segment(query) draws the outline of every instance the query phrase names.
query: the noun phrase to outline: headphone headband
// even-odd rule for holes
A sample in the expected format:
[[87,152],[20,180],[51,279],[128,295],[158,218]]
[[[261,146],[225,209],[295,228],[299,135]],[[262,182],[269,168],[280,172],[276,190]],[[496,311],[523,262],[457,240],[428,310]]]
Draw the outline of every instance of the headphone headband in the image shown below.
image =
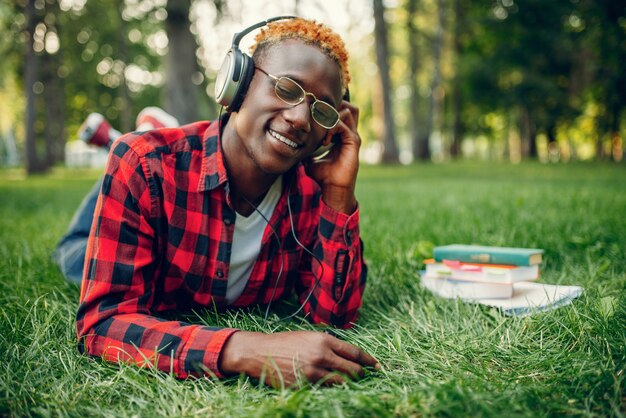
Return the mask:
[[237,111],[242,103],[254,73],[254,64],[251,57],[247,54],[243,53],[239,48],[239,44],[244,36],[256,29],[278,20],[294,19],[297,16],[277,16],[257,23],[246,28],[240,32],[234,34],[231,47],[224,60],[216,78],[215,85],[215,96],[218,103],[225,107],[227,111]]
[[239,45],[244,36],[256,29],[260,27],[265,26],[274,21],[281,20],[293,19],[298,18],[295,16],[286,15],[284,16],[279,16],[268,19],[257,23],[245,29],[240,32],[234,34],[232,42],[232,48],[239,48]]

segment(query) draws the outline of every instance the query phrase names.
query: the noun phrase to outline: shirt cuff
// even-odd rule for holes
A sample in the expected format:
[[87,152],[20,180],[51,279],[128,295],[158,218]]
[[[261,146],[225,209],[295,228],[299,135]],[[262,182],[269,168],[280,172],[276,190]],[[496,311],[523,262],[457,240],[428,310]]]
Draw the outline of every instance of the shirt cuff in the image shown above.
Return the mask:
[[353,213],[349,215],[335,210],[321,201],[320,233],[323,238],[333,241],[342,243],[350,247],[355,240],[358,240],[359,232],[359,209],[358,204]]
[[225,377],[218,368],[219,360],[223,347],[232,334],[239,331],[238,329],[225,328],[215,331],[205,327],[198,327],[191,339],[191,343],[183,357],[184,361],[183,368],[186,375],[199,375],[207,373],[207,369],[217,377],[221,378]]

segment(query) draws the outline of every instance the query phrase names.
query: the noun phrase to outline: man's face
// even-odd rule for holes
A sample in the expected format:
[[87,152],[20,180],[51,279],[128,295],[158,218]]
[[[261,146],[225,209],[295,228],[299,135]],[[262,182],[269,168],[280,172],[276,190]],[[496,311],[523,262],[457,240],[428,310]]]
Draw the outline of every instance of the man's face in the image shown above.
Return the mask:
[[[288,105],[276,96],[274,89],[275,80],[257,69],[247,94],[235,118],[236,132],[246,153],[240,157],[249,159],[262,173],[279,174],[286,172],[298,162],[310,156],[322,143],[328,134],[328,130],[317,124],[312,118],[310,108],[313,98],[308,95],[300,105]],[[338,109],[341,102],[341,91],[340,70],[337,64],[315,47],[296,40],[286,40],[268,49],[256,65],[266,72],[277,77],[289,77],[298,83],[308,92],[312,93],[319,99],[327,102]]]

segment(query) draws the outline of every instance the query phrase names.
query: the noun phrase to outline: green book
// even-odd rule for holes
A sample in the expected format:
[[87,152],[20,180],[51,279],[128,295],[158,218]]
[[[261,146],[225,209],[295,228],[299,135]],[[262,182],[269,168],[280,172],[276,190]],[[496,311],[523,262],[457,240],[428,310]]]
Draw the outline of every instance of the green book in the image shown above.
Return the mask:
[[457,260],[463,262],[467,262],[491,264],[498,264],[524,266],[531,266],[541,263],[543,251],[542,249],[501,247],[457,244],[439,246],[434,248],[434,259],[439,262],[446,260]]

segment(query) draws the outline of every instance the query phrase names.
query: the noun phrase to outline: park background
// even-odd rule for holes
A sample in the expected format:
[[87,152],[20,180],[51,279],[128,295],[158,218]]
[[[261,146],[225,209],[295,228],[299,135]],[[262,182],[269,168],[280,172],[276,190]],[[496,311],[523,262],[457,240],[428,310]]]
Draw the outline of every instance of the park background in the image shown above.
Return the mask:
[[[626,89],[626,4],[609,0],[485,0],[349,0],[244,1],[240,0],[13,0],[0,3],[0,338],[0,416],[206,416],[624,416],[626,412],[626,184],[624,152]],[[293,13],[326,22],[344,37],[351,55],[351,98],[361,109],[362,162],[357,189],[369,276],[361,317],[356,327],[339,335],[376,356],[384,368],[360,381],[332,388],[271,389],[244,377],[218,381],[207,379],[178,381],[165,374],[86,359],[77,353],[73,321],[80,289],[64,281],[50,256],[80,201],[101,172],[102,157],[76,140],[78,127],[90,112],[101,112],[120,131],[131,131],[138,112],[147,105],[159,105],[184,122],[217,117],[212,83],[234,33],[267,17]],[[420,287],[418,271],[434,246],[453,242],[543,248],[542,282],[582,285],[586,292],[566,308],[525,318],[509,317],[489,308],[439,299]],[[207,310],[192,321],[269,332],[288,329],[313,329],[306,321],[264,323],[260,312],[222,313]]]
[[[580,0],[539,1],[494,0],[475,2],[464,0],[286,1],[162,0],[17,0],[0,4],[0,55],[0,153],[4,165],[24,162],[29,172],[40,172],[64,161],[66,143],[75,140],[77,129],[89,112],[101,112],[120,132],[132,131],[136,114],[147,105],[160,105],[184,123],[216,117],[219,110],[214,101],[213,82],[234,33],[267,17],[290,13],[325,21],[345,38],[350,54],[352,100],[361,108],[360,131],[364,141],[363,159],[370,162],[447,161],[461,157],[518,162],[526,158],[565,162],[595,159],[623,161],[624,111],[626,104],[626,15],[624,2]],[[242,50],[251,44],[254,35],[244,38]]]

